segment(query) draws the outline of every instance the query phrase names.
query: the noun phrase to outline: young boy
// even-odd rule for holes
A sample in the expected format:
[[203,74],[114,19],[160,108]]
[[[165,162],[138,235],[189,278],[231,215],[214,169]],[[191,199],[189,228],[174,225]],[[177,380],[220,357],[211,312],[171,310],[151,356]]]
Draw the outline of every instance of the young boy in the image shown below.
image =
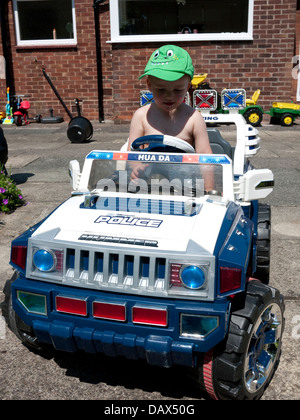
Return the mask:
[[177,46],[168,45],[160,48],[152,54],[143,74],[140,79],[147,75],[147,84],[148,88],[153,94],[154,102],[149,106],[145,106],[138,109],[132,118],[129,135],[128,150],[130,150],[131,143],[137,138],[142,136],[154,134],[164,134],[177,137],[190,143],[195,149],[196,153],[205,154],[212,153],[204,120],[201,114],[183,102],[194,74],[194,69],[190,55],[183,49]]

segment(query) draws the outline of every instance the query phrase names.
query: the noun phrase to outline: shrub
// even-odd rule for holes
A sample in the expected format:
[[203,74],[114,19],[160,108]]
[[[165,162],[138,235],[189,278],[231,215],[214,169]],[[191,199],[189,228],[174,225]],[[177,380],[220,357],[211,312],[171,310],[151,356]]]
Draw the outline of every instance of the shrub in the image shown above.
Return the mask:
[[21,206],[25,204],[22,193],[17,187],[14,181],[10,177],[5,175],[4,169],[0,166],[0,213],[9,213],[13,212],[16,208]]

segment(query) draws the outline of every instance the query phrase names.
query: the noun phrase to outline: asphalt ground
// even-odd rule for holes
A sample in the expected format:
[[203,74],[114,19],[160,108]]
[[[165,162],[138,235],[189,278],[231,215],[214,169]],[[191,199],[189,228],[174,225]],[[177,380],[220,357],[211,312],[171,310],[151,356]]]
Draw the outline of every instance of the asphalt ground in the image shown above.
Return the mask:
[[[181,368],[163,369],[149,366],[142,361],[132,361],[121,358],[111,358],[101,355],[55,353],[47,358],[26,349],[7,327],[0,314],[0,400],[111,400],[118,401],[145,400],[150,402],[154,400],[198,401],[207,398],[187,378]],[[274,171],[276,184],[273,192],[266,201],[272,205],[271,278],[270,284],[279,289],[285,297],[286,309],[285,316],[286,320],[281,361],[273,380],[263,396],[262,400],[297,400],[300,396],[299,386],[300,380],[300,285],[299,281],[300,251],[300,123],[290,128],[278,126],[265,125],[259,129],[262,145],[260,152],[252,161],[256,168],[268,168]],[[93,123],[94,133],[91,142],[77,144],[71,143],[67,137],[67,123],[60,124],[50,125],[32,123],[26,127],[2,126],[8,143],[9,151],[8,170],[24,196],[27,204],[8,215],[0,214],[0,303],[4,298],[2,291],[6,280],[12,276],[12,269],[9,264],[10,254],[10,244],[13,239],[46,216],[70,195],[71,189],[68,174],[69,160],[77,159],[82,166],[86,154],[93,149],[119,150],[128,137],[128,125],[118,125]],[[235,126],[222,126],[218,128],[224,137],[234,144]]]

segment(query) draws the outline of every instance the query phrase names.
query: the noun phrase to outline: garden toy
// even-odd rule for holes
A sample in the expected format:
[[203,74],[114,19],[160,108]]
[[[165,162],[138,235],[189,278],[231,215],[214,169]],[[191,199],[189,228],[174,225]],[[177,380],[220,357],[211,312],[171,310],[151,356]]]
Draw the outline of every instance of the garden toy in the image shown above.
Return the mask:
[[7,95],[6,112],[6,118],[4,119],[2,123],[8,125],[13,124],[12,111],[12,109],[10,103],[10,89],[11,88],[7,87]]
[[266,111],[265,113],[270,115],[271,117],[271,122],[273,123],[277,123],[279,122],[282,126],[286,126],[288,127],[292,125],[295,121],[296,119],[300,117],[300,105],[295,104],[291,103],[278,102],[274,102],[270,111]]
[[[267,114],[271,116],[271,123],[274,124],[279,123],[283,126],[291,126],[300,115],[300,105],[283,102],[274,102],[269,111],[266,111],[257,103],[261,92],[258,88],[254,93],[251,99],[247,98],[244,108],[240,109],[239,113],[243,115],[247,123],[255,127],[259,127],[263,119],[263,115]],[[202,74],[198,75],[195,75],[192,81],[192,88],[191,95],[194,97],[202,91],[213,90],[206,80],[207,74]],[[214,111],[220,113],[227,113],[228,111],[221,107],[220,95],[217,94],[217,99],[216,106]],[[197,107],[197,103],[193,103],[193,107]]]
[[[204,114],[206,122],[235,123],[237,128],[235,149],[222,138],[218,129],[208,129],[213,155],[195,154],[191,145],[175,137],[158,135],[139,138],[132,143],[132,150],[127,152],[127,144],[120,150],[92,150],[86,156],[82,172],[77,161],[71,161],[69,168],[73,191],[72,196],[49,215],[12,242],[10,262],[15,272],[4,288],[5,300],[2,306],[3,314],[13,331],[26,346],[40,352],[52,346],[59,351],[74,352],[79,350],[94,354],[99,352],[111,356],[120,356],[133,360],[145,359],[149,364],[163,368],[181,365],[189,368],[195,381],[214,399],[259,399],[273,377],[279,362],[284,326],[284,303],[280,292],[269,284],[270,250],[270,206],[258,202],[273,191],[274,175],[269,169],[254,169],[249,161],[260,149],[260,140],[257,129],[247,124],[237,108],[245,101],[240,92],[226,90],[221,98],[228,109],[228,114]],[[214,189],[206,191],[204,181],[207,175],[214,177]],[[131,172],[138,164],[140,179],[131,180]],[[178,388],[181,384],[169,384]]]
[[41,116],[37,116],[36,118],[29,118],[28,114],[28,110],[29,110],[31,106],[29,100],[22,98],[28,98],[31,96],[29,95],[13,95],[16,105],[17,108],[15,112],[13,112],[13,119],[14,123],[18,126],[21,126],[24,122],[24,125],[28,125],[30,120],[38,122],[40,122]]
[[28,100],[24,100],[23,98],[29,98],[31,95],[14,95],[15,100],[17,109],[13,114],[14,122],[17,126],[21,126],[23,123],[27,125],[31,122],[44,123],[42,124],[57,123],[63,122],[63,118],[59,116],[54,116],[52,107],[49,109],[50,117],[42,117],[42,115],[36,115],[36,117],[32,118],[29,117],[28,112],[31,106]]
[[45,78],[49,84],[57,98],[65,110],[68,115],[70,119],[69,125],[67,131],[67,135],[69,139],[72,143],[78,143],[85,142],[91,140],[93,133],[93,127],[90,121],[86,118],[81,115],[79,103],[81,101],[77,98],[75,99],[75,103],[77,111],[77,116],[74,117],[59,94],[50,77],[43,67],[42,71]]

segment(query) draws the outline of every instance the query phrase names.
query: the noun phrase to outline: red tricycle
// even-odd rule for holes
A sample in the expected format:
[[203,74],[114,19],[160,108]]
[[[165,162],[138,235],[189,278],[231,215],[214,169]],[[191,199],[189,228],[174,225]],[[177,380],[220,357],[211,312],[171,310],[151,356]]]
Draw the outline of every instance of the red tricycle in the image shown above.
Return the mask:
[[28,115],[28,111],[30,108],[30,103],[28,100],[24,100],[21,98],[28,98],[31,96],[29,95],[13,95],[15,99],[14,100],[16,103],[17,109],[13,114],[13,118],[14,122],[17,126],[21,126],[24,121],[24,125],[28,125],[30,120],[31,121],[41,122],[41,115],[38,115],[34,118],[29,118]]

